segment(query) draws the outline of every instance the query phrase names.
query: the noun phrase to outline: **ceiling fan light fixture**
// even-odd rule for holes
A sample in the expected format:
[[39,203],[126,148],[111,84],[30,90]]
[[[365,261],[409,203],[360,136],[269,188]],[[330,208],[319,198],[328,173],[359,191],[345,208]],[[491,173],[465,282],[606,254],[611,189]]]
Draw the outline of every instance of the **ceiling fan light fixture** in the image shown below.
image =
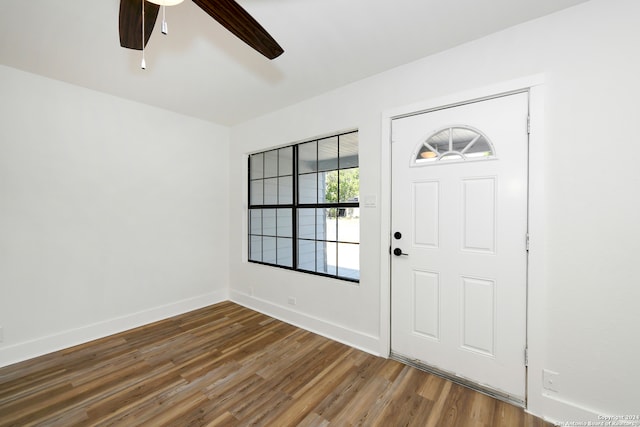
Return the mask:
[[145,0],[157,5],[164,6],[173,6],[181,3],[185,0]]
[[[285,52],[267,31],[235,0],[192,0],[195,4],[212,18],[250,47],[269,59],[274,59]],[[184,0],[120,0],[119,23],[120,45],[126,48],[140,50],[147,42],[153,30],[160,6],[163,6],[163,18],[164,16],[164,6],[177,5]],[[148,18],[142,32],[138,26],[143,12],[146,12]]]

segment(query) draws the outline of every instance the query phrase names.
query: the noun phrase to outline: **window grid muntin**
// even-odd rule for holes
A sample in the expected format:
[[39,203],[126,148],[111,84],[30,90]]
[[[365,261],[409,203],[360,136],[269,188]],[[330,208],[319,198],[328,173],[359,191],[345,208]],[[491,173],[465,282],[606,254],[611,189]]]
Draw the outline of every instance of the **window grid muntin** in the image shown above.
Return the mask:
[[[249,189],[249,212],[257,210],[274,209],[291,208],[292,251],[292,266],[285,266],[262,261],[264,257],[264,237],[274,237],[278,240],[277,219],[276,215],[276,229],[275,236],[258,235],[252,234],[251,213],[249,215],[249,261],[292,270],[354,282],[359,282],[359,257],[357,261],[357,268],[352,276],[340,275],[341,270],[346,271],[346,267],[340,265],[340,245],[359,246],[359,230],[357,242],[338,240],[339,232],[338,216],[336,216],[335,240],[317,239],[317,230],[318,226],[317,213],[314,217],[314,223],[316,239],[299,238],[298,233],[298,212],[303,209],[337,209],[359,209],[359,195],[354,201],[346,202],[340,202],[341,194],[341,180],[339,176],[336,184],[338,202],[320,202],[318,186],[319,174],[323,172],[338,171],[352,169],[359,171],[359,160],[357,135],[359,131],[353,131],[331,137],[322,138],[293,145],[250,155],[248,163]],[[280,150],[292,149],[292,160],[291,174],[280,175],[280,166],[278,165],[278,179],[284,176],[292,176],[293,203],[289,204],[281,204],[279,193],[276,204],[252,204],[252,194],[251,189],[254,182],[267,179],[264,153],[278,151],[278,163],[281,159]],[[330,139],[335,137],[337,146],[336,155],[337,169],[320,171],[318,150],[319,146],[318,142]],[[318,264],[317,248],[318,244],[334,244],[336,248],[335,274],[327,274],[319,271]],[[316,174],[315,203],[298,203],[299,195],[298,176]],[[299,147],[310,142],[315,144],[315,171],[298,173],[299,163]],[[299,267],[299,241],[315,242],[315,271]],[[340,153],[341,147],[341,139],[346,136],[352,138],[355,134],[355,143],[351,141],[351,157],[342,158]],[[252,177],[252,160],[255,155],[262,155],[262,177]],[[258,237],[262,238],[261,247],[261,260],[255,259],[253,255],[254,245]],[[278,259],[278,247],[276,239],[276,263]],[[262,216],[262,229],[264,229],[264,217]],[[352,147],[356,147],[355,154]]]

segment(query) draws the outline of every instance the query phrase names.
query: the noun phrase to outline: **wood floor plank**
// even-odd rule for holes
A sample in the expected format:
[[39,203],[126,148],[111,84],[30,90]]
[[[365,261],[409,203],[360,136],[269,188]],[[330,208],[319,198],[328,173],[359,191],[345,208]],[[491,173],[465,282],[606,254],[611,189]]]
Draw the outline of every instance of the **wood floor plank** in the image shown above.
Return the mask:
[[526,413],[521,409],[395,361],[376,357],[229,302],[225,302],[0,369],[0,426],[188,426],[334,426],[357,425],[365,426],[476,427],[548,427],[552,425]]
[[372,421],[372,425],[387,425],[391,424],[400,425],[411,425],[418,421],[422,426],[425,422],[433,404],[415,392],[427,378],[428,374],[404,365],[402,369],[389,386],[378,405],[381,407],[373,414]]
[[364,362],[353,366],[342,382],[335,387],[323,402],[321,402],[315,410],[318,414],[332,422],[335,418],[344,417],[343,411],[347,411],[351,410],[351,404],[355,398],[369,392],[367,388],[368,383],[375,377],[375,373],[379,370],[384,363],[384,360],[379,358],[367,358]]
[[445,405],[452,387],[454,384],[449,381],[443,380],[438,377],[438,383],[442,383],[442,387],[439,390],[439,395],[435,396],[435,402],[432,410],[429,414],[427,418],[425,423],[425,427],[435,427],[439,426],[439,421],[442,414],[445,410]]
[[439,427],[455,427],[463,425],[469,425],[473,423],[468,416],[468,414],[465,410],[468,402],[476,393],[468,393],[469,390],[458,384],[453,384],[450,389],[437,422],[436,425]]
[[471,399],[471,405],[468,413],[468,417],[471,423],[475,427],[491,427],[493,422],[493,417],[495,409],[494,399],[486,395],[477,392]]

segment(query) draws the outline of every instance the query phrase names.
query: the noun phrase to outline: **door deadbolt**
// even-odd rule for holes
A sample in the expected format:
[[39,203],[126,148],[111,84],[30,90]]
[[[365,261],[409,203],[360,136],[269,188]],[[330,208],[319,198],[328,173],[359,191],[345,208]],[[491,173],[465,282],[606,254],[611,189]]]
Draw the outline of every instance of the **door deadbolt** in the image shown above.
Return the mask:
[[397,240],[401,239],[402,238],[402,234],[399,232],[395,232],[393,235],[393,237]]

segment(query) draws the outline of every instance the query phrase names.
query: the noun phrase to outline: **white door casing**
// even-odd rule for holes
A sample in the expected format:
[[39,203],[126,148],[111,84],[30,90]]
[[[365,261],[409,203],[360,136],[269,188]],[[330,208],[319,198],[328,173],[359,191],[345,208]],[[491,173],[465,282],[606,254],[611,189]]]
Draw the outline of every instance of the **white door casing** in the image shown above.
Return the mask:
[[[400,118],[392,120],[392,235],[399,231],[401,238],[391,238],[392,249],[399,249],[407,255],[392,255],[391,316],[391,347],[393,353],[455,375],[520,401],[525,399],[526,293],[527,255],[526,250],[527,216],[527,140],[528,92],[524,92]],[[475,157],[467,155],[474,150],[455,147],[455,137],[447,138],[453,128],[468,129],[486,137],[495,155]],[[464,160],[459,156],[451,160],[422,159],[419,154],[427,138],[441,131],[442,143],[436,151],[442,154],[450,140],[451,148],[463,151]]]

